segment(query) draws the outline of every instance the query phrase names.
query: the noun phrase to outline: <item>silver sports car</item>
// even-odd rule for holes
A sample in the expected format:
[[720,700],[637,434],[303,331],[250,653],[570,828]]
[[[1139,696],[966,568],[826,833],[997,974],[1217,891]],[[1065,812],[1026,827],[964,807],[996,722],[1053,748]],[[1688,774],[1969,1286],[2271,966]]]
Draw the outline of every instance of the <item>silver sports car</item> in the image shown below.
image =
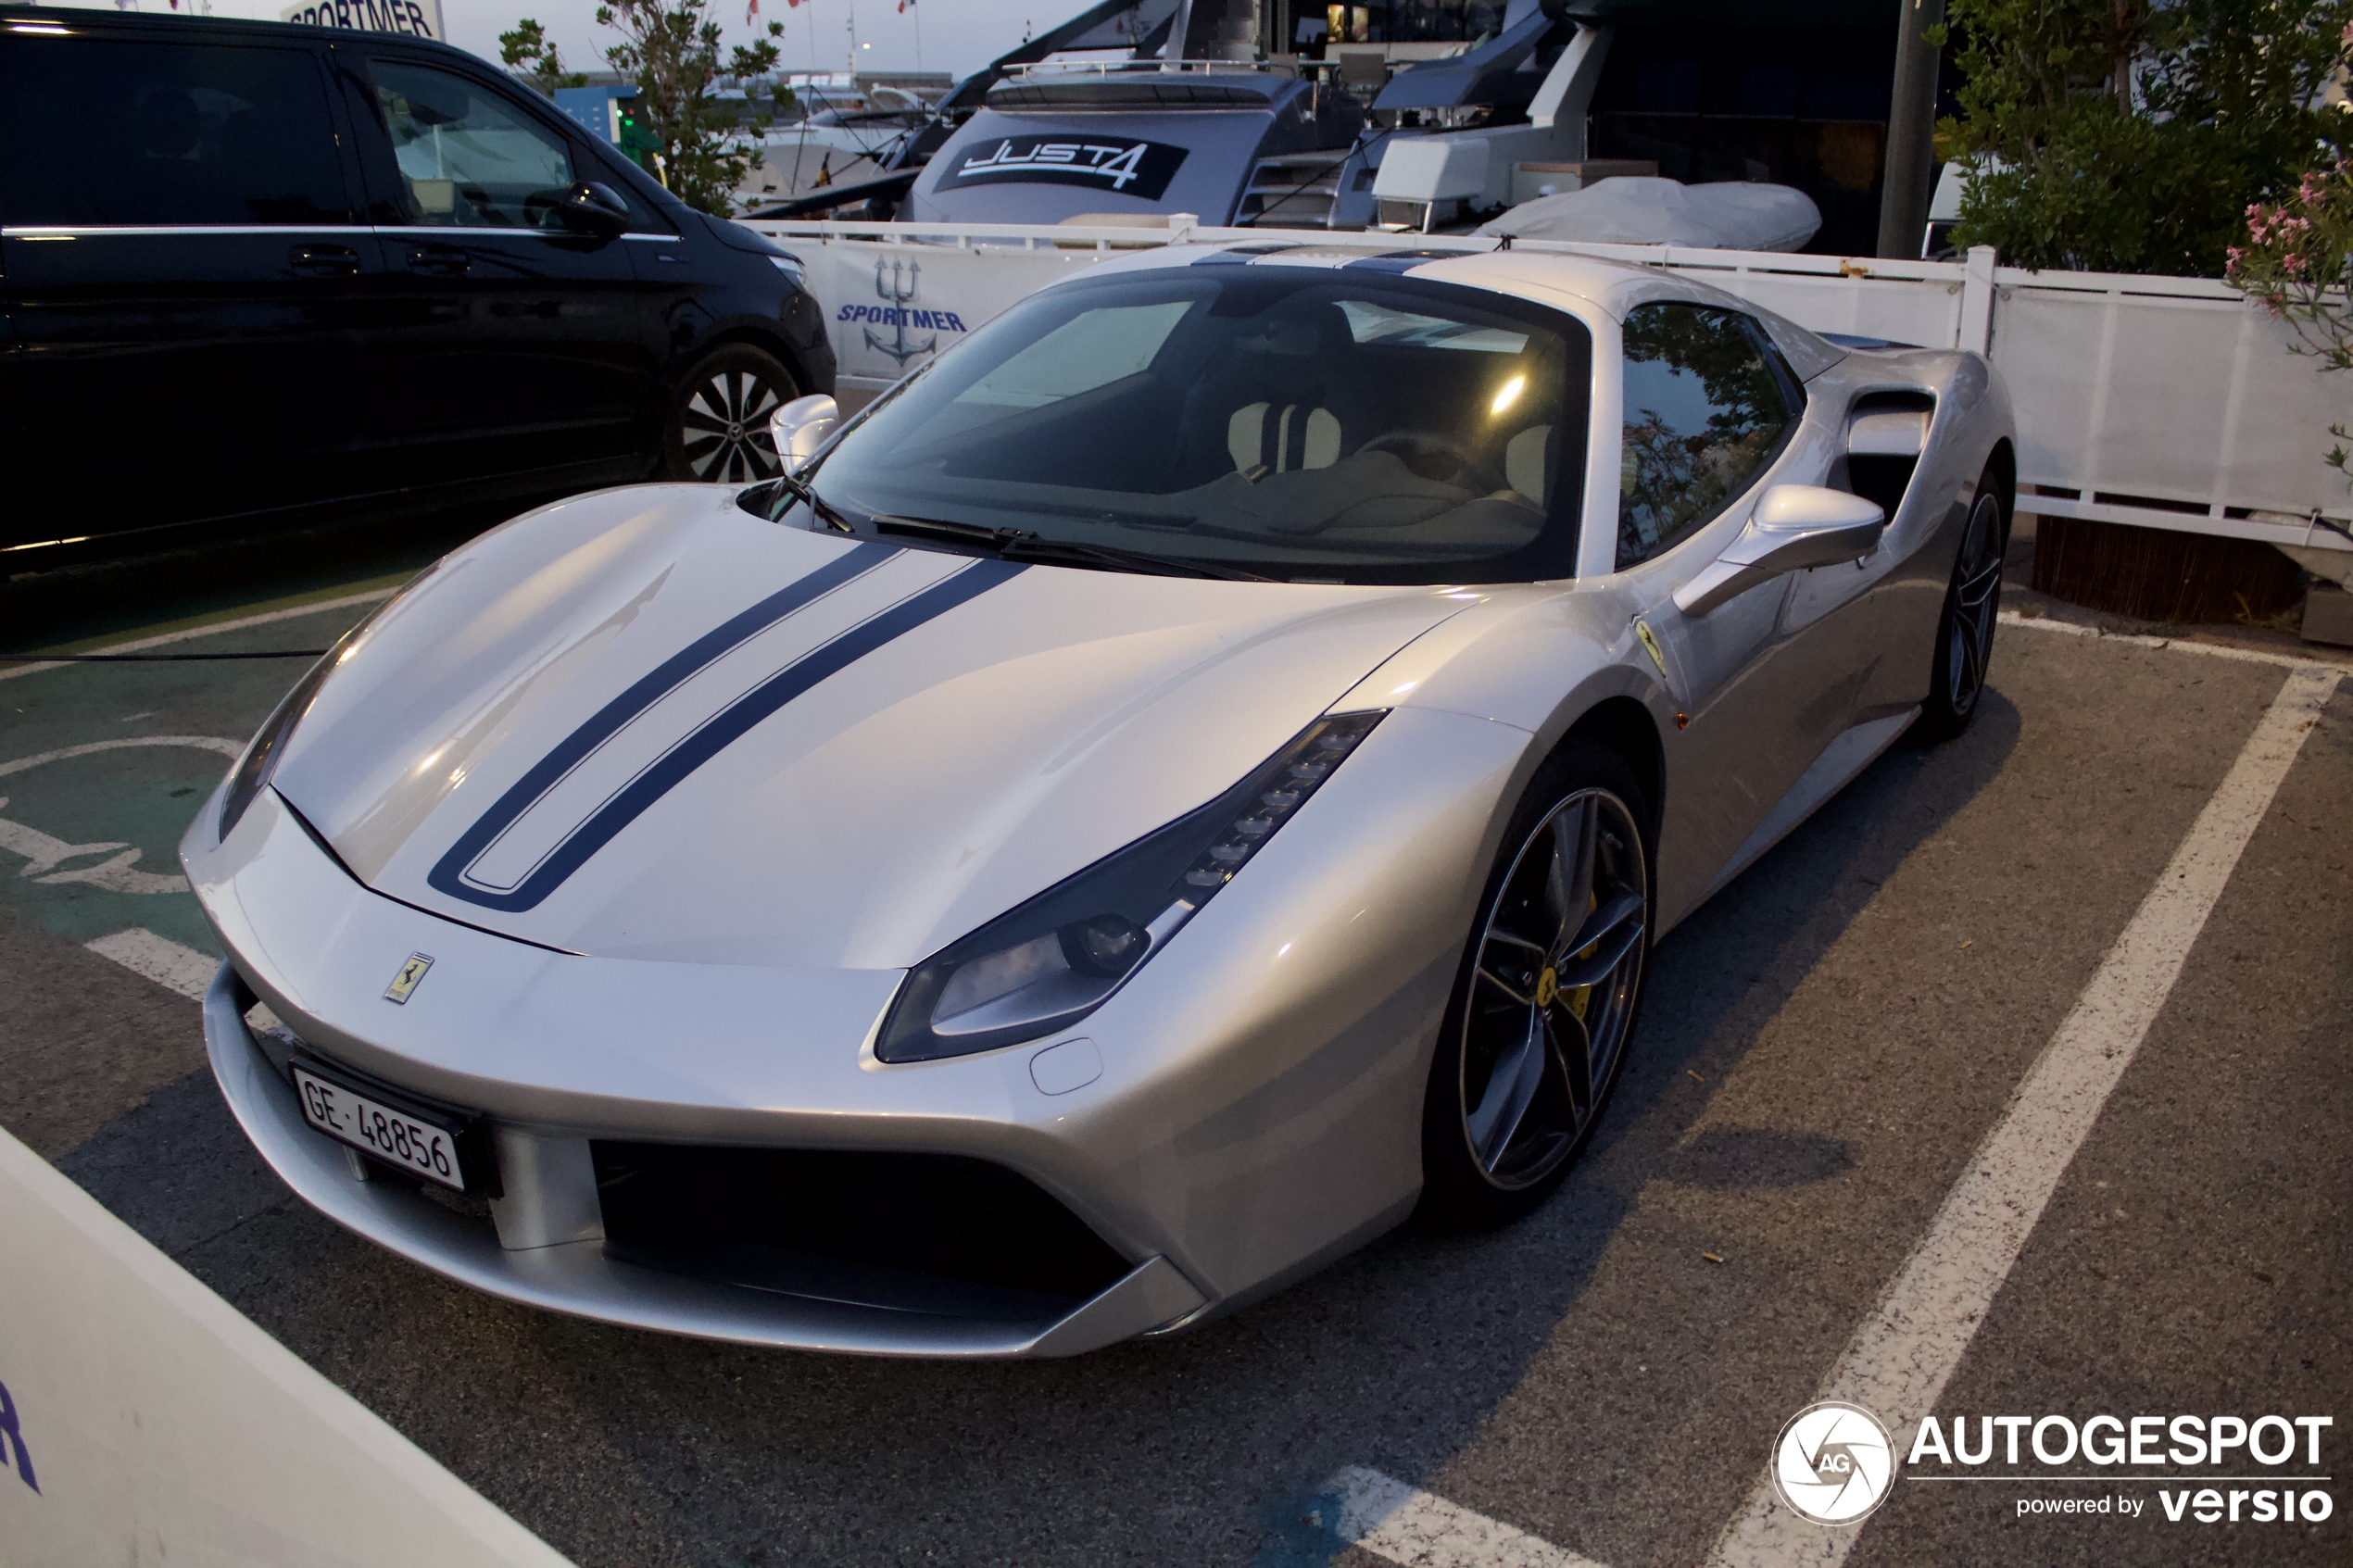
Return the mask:
[[1450,1225],[1496,1225],[1545,1199],[1602,1117],[1633,1038],[1652,943],[1911,727],[1949,736],[1971,719],[1987,666],[2015,469],[2007,398],[1982,357],[1824,338],[1686,279],[1557,255],[1393,253],[1270,245],[1179,247],[1112,262],[1034,295],[841,426],[822,398],[780,418],[787,476],[757,487],[642,486],[582,496],[522,517],[448,557],[345,639],[277,709],[186,837],[183,863],[229,955],[205,1008],[211,1063],[243,1128],[289,1185],[335,1221],[450,1278],[534,1306],[686,1335],[830,1350],[955,1356],[1058,1355],[1196,1324],[1294,1281],[1416,1212]]

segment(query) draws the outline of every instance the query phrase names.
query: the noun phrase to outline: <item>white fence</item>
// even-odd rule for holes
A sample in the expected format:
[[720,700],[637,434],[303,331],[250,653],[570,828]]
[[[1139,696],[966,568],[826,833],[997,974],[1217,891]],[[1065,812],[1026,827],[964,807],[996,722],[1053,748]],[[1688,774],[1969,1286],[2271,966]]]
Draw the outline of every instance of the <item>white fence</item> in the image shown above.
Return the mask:
[[[1586,255],[1688,272],[1816,330],[1990,352],[2017,404],[2021,483],[2041,492],[2021,500],[2021,510],[2323,548],[2353,546],[2314,518],[2343,521],[2352,509],[2344,476],[2323,463],[2328,424],[2353,417],[2353,375],[2321,376],[2311,360],[2288,355],[2286,329],[2221,282],[2167,277],[2035,271],[1997,267],[1989,248],[1956,263],[1520,241],[1515,249]],[[1125,251],[1188,241],[1487,251],[1496,243],[1484,238],[1201,227],[1180,214],[1167,229],[796,222],[752,223],[802,255],[839,357],[845,404],[867,398],[1036,288]]]

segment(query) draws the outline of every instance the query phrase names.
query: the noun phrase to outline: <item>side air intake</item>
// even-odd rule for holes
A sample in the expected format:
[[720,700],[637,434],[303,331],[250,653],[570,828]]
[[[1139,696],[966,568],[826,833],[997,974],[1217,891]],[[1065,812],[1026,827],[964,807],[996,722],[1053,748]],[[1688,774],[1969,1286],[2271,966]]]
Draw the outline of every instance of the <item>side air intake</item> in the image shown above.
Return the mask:
[[1881,506],[1893,522],[1923,452],[1934,409],[1934,398],[1926,393],[1885,392],[1868,394],[1858,398],[1848,411],[1846,439],[1847,489]]

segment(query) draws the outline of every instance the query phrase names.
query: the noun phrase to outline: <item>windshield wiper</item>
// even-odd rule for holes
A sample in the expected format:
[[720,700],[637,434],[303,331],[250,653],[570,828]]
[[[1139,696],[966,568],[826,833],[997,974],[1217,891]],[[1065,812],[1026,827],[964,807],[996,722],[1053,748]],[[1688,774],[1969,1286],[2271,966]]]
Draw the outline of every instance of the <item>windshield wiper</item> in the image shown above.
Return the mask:
[[1088,561],[1126,571],[1152,573],[1174,571],[1231,581],[1269,582],[1274,580],[1248,571],[1192,558],[1162,557],[1146,552],[1083,542],[1048,539],[1026,531],[1014,531],[1014,536],[999,549],[1006,558],[1061,558]]
[[1020,530],[993,528],[931,519],[876,513],[871,519],[877,533],[910,534],[967,544],[995,551],[1021,533]]
[[854,534],[855,529],[849,520],[836,508],[820,497],[812,486],[786,468],[777,477],[774,483],[795,499],[807,506],[817,519],[834,531]]
[[988,549],[1006,558],[1081,561],[1146,575],[1176,573],[1235,581],[1268,582],[1274,580],[1237,568],[1188,558],[1175,558],[1097,544],[1044,538],[1032,531],[1011,528],[990,528],[940,520],[878,514],[873,520],[877,532],[916,534]]

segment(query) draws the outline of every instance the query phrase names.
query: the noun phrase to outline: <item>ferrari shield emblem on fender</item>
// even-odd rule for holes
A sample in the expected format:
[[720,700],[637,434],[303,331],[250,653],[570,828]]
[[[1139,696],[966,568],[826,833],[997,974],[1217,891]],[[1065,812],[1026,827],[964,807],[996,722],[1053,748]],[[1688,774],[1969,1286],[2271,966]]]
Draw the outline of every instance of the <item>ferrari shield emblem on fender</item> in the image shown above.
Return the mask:
[[1652,631],[1644,621],[1637,619],[1635,622],[1635,631],[1640,641],[1664,679],[1668,676],[1662,651]]
[[431,956],[413,952],[401,965],[384,994],[384,998],[397,1005],[405,1005],[434,960]]

